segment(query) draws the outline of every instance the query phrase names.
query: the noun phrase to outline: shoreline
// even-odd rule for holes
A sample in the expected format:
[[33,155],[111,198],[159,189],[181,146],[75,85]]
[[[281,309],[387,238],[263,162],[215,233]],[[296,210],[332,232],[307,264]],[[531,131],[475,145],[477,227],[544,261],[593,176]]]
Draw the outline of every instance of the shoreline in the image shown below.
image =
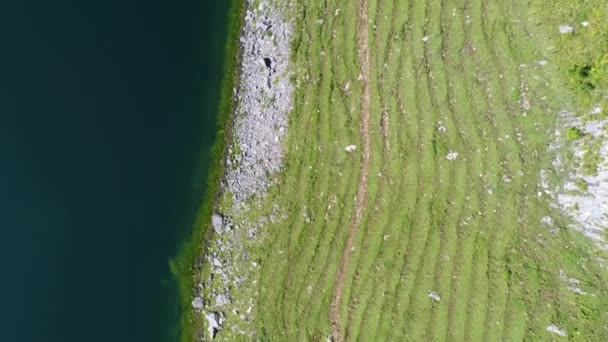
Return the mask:
[[255,333],[250,325],[257,296],[253,294],[245,294],[257,271],[257,263],[251,260],[252,244],[258,241],[258,232],[268,220],[275,219],[272,214],[256,220],[248,217],[259,206],[266,192],[276,181],[275,176],[282,170],[283,156],[282,140],[287,130],[287,115],[292,109],[291,97],[293,90],[290,80],[291,24],[282,17],[286,8],[269,0],[232,0],[226,49],[227,62],[224,68],[218,114],[218,132],[210,155],[212,162],[209,172],[205,195],[193,227],[192,236],[171,266],[179,285],[181,312],[182,341],[211,340],[226,327],[231,328],[221,337],[250,336]]
[[287,131],[287,115],[292,109],[292,87],[290,79],[291,39],[292,29],[291,24],[284,16],[289,9],[269,0],[247,0],[244,4],[243,22],[239,38],[240,59],[238,84],[233,90],[233,103],[230,135],[224,162],[225,166],[214,213],[207,223],[213,227],[205,252],[197,260],[197,267],[202,269],[198,284],[193,288],[194,296],[191,305],[197,318],[202,319],[202,324],[197,325],[197,340],[214,340],[219,333],[225,339],[252,337],[257,333],[253,323],[259,295],[255,287],[259,273],[259,262],[255,254],[266,224],[275,220],[279,215],[274,212],[258,216],[267,191],[276,183],[276,176],[283,168],[283,138]]
[[227,37],[224,49],[226,58],[223,69],[216,115],[216,135],[209,151],[209,167],[201,202],[195,213],[190,233],[187,239],[179,249],[179,253],[174,257],[170,259],[170,270],[176,282],[179,300],[179,331],[180,341],[187,342],[192,341],[196,331],[194,312],[191,305],[193,290],[201,273],[201,268],[196,266],[199,258],[205,253],[206,245],[212,230],[209,224],[214,209],[217,205],[218,197],[221,190],[221,183],[225,170],[225,157],[232,127],[232,121],[235,104],[233,89],[239,82],[241,52],[238,40],[242,30],[245,6],[245,0],[231,0],[227,23]]

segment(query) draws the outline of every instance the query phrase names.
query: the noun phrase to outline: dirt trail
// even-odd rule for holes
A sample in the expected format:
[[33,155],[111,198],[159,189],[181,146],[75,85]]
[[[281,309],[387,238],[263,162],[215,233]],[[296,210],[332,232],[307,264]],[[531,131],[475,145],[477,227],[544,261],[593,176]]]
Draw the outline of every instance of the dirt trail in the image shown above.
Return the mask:
[[350,228],[347,242],[342,254],[334,289],[330,312],[330,319],[332,326],[332,332],[333,340],[337,342],[343,340],[341,334],[342,328],[340,325],[340,313],[341,299],[343,292],[345,281],[346,272],[356,236],[360,226],[363,212],[366,204],[368,189],[368,185],[370,154],[370,133],[369,129],[370,109],[371,98],[369,81],[370,75],[370,60],[368,44],[368,0],[359,0],[359,7],[360,9],[358,21],[358,36],[359,58],[361,66],[361,80],[363,84],[363,91],[361,109],[361,117],[360,132],[362,144],[362,163],[359,178],[359,182],[355,206],[355,213]]

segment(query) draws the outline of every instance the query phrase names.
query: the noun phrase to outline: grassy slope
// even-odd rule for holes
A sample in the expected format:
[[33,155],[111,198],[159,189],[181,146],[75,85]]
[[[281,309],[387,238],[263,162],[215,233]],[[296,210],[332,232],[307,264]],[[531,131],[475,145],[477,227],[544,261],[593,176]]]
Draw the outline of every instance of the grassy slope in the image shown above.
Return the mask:
[[[549,166],[552,158],[546,148],[557,119],[555,113],[566,102],[584,97],[575,89],[565,86],[566,68],[573,57],[563,50],[548,53],[545,33],[556,29],[561,18],[520,1],[460,0],[424,1],[370,0],[370,48],[372,52],[372,152],[368,204],[351,262],[342,305],[343,335],[350,340],[546,340],[558,337],[544,331],[551,322],[565,328],[574,340],[607,340],[607,272],[599,267],[587,241],[565,228],[566,221],[551,209],[546,198],[538,195],[540,170]],[[263,247],[254,252],[261,261],[257,323],[260,338],[274,340],[318,340],[330,335],[329,308],[337,267],[352,216],[360,162],[359,154],[344,153],[345,145],[359,145],[359,101],[361,90],[356,42],[357,2],[337,0],[322,2],[298,1],[293,62],[297,91],[286,144],[288,153],[279,186],[268,195],[268,205],[251,214],[263,216],[276,204],[287,212],[287,220],[267,227]],[[581,280],[586,296],[574,295],[559,278],[560,269]],[[553,235],[539,221],[548,214],[554,217],[560,230]],[[456,162],[444,158],[451,149],[460,153]],[[539,60],[548,60],[562,68],[537,66]],[[427,298],[430,290],[442,295],[439,303]]]
[[223,167],[222,163],[231,126],[229,120],[234,109],[232,94],[238,80],[239,51],[238,42],[242,24],[242,16],[244,9],[244,0],[231,0],[231,7],[229,11],[227,41],[225,48],[225,54],[227,58],[224,65],[224,75],[222,81],[216,122],[218,127],[216,138],[209,154],[211,160],[204,197],[194,222],[191,238],[184,244],[179,255],[170,262],[171,271],[177,279],[182,311],[181,322],[181,341],[192,341],[203,325],[203,318],[194,316],[191,306],[192,290],[199,282],[201,270],[196,268],[197,260],[204,252],[205,241],[211,233],[209,229],[213,210],[219,190],[220,181],[223,174]]
[[[598,120],[605,120],[608,116],[608,9],[604,0],[567,1],[560,1],[553,3],[537,0],[532,2],[531,8],[535,17],[545,18],[538,21],[538,25],[545,27],[550,42],[549,57],[552,63],[563,77],[565,85],[573,95],[569,102],[564,104],[564,109],[580,117],[583,123]],[[591,175],[596,174],[599,161],[601,141],[594,141],[590,139],[584,139],[584,147],[585,155],[581,158],[574,158],[569,152],[564,155],[566,162],[576,168],[580,168],[584,174]],[[566,127],[564,132],[572,141],[582,137],[577,133],[578,127]],[[560,34],[558,29],[559,25],[569,25],[575,30],[570,34]],[[583,180],[576,181],[580,189],[586,190],[587,186]],[[601,109],[599,113],[595,111]]]
[[[550,322],[563,326],[575,340],[606,340],[606,272],[599,267],[588,243],[563,227],[567,222],[550,208],[545,198],[538,196],[539,170],[549,166],[552,156],[545,150],[556,121],[555,111],[572,102],[581,107],[601,98],[603,61],[602,29],[566,37],[555,35],[556,27],[577,8],[565,2],[558,12],[534,0],[529,7],[520,1],[456,0],[414,2],[370,0],[370,47],[372,51],[372,153],[368,204],[349,270],[341,317],[347,339],[376,340],[543,340],[553,338],[544,330]],[[317,340],[330,335],[329,307],[337,266],[352,215],[360,161],[357,154],[344,153],[345,145],[359,144],[359,97],[356,27],[357,3],[350,1],[333,1],[323,4],[299,2],[294,50],[294,69],[297,92],[286,145],[288,153],[279,186],[269,193],[267,205],[249,214],[252,220],[266,215],[277,206],[286,211],[287,219],[266,229],[263,247],[251,252],[262,264],[258,289],[257,321],[259,338],[275,340],[294,339]],[[591,92],[567,71],[580,63],[593,65],[596,90]],[[188,293],[197,246],[174,265],[182,276],[182,293]],[[587,296],[574,295],[559,278],[560,269],[581,280]],[[551,235],[539,219],[552,214],[561,230]],[[207,226],[212,201],[206,202],[198,226]],[[210,194],[215,194],[219,167],[211,178]],[[444,158],[451,149],[461,154],[453,163]],[[442,299],[437,304],[428,298],[428,291],[437,291]],[[199,230],[193,241],[200,247],[206,230]],[[549,59],[550,65],[542,68],[535,63]],[[184,307],[188,308],[190,296],[184,296]],[[590,18],[591,25],[607,22]],[[558,49],[546,49],[557,40]],[[582,43],[584,49],[571,50]]]
[[[531,8],[538,24],[546,28],[551,47],[551,59],[567,78],[571,90],[575,92],[579,108],[590,105],[594,106],[601,102],[607,104],[606,97],[608,93],[608,10],[604,0],[569,1],[557,1],[553,2],[534,0]],[[574,28],[574,33],[564,35],[559,33],[557,28],[561,25],[568,25]],[[585,67],[589,68],[586,73],[582,71]],[[587,23],[588,27],[582,26],[583,22]]]

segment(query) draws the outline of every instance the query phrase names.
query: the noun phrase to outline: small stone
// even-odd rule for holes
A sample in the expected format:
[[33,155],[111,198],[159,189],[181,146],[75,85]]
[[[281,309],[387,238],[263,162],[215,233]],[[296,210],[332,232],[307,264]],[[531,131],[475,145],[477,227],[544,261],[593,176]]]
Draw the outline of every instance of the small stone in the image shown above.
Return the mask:
[[447,127],[441,122],[439,122],[437,128],[437,130],[438,132],[443,134],[444,133],[447,131]]
[[422,39],[423,42],[427,42],[429,39],[429,37],[428,36],[424,36]]
[[223,306],[231,302],[229,296],[224,294],[225,295],[219,295],[216,297],[215,304],[217,306]]
[[350,153],[355,151],[357,147],[356,145],[349,145],[345,147],[345,151]]
[[573,32],[574,28],[572,26],[566,25],[560,25],[558,29],[561,34],[568,34]]
[[454,151],[450,151],[446,157],[447,160],[452,161],[456,160],[459,154],[459,153]]
[[210,339],[214,339],[215,336],[221,327],[220,319],[220,315],[216,312],[211,312],[205,315],[206,320],[207,318],[208,326],[208,330],[210,338]]
[[554,324],[550,324],[552,325],[547,326],[546,330],[549,332],[556,334],[563,337],[567,337],[568,336],[566,331],[562,328]]
[[549,228],[554,228],[554,221],[552,217],[548,216],[545,216],[541,218],[541,223],[544,225]]
[[440,296],[437,292],[433,291],[430,291],[428,294],[429,297],[435,301],[438,302],[441,300]]
[[232,227],[227,223],[226,225],[225,223],[223,230],[224,232],[228,232],[232,230]]
[[584,27],[588,27],[589,26],[589,22],[588,21],[584,21],[580,24]]

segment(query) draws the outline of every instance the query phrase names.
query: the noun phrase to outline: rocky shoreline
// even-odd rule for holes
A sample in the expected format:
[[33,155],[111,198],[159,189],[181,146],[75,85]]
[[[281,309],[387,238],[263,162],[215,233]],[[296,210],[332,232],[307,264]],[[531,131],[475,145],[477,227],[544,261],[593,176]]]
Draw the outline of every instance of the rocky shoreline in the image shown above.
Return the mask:
[[247,296],[235,296],[236,292],[248,287],[248,282],[255,284],[254,275],[258,266],[257,262],[251,259],[248,246],[256,240],[259,230],[272,216],[252,222],[244,218],[248,211],[260,203],[283,164],[282,139],[287,130],[287,116],[292,108],[292,86],[289,80],[289,68],[292,28],[291,23],[283,15],[289,9],[281,8],[271,0],[244,0],[246,7],[240,39],[241,61],[238,84],[233,93],[236,108],[232,116],[231,140],[224,162],[224,171],[219,198],[230,205],[217,206],[210,223],[213,229],[213,237],[207,242],[206,255],[199,257],[197,267],[202,270],[208,263],[210,272],[204,272],[193,294],[192,306],[196,316],[204,316],[206,328],[198,333],[198,339],[202,341],[239,336],[251,336],[254,332],[251,323],[256,301],[255,294]]

